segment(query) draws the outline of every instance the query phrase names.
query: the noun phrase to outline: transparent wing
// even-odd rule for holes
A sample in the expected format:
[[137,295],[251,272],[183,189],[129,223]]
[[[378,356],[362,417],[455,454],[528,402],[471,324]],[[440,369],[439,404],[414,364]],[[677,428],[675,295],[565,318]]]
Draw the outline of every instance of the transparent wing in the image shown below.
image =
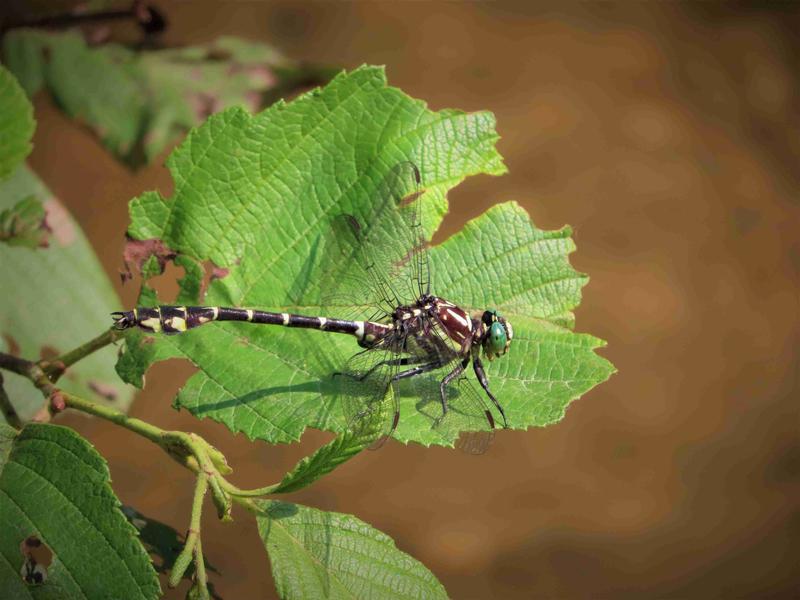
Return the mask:
[[376,319],[392,313],[397,306],[413,303],[420,295],[430,291],[430,277],[426,242],[421,220],[421,206],[418,200],[421,195],[419,169],[408,161],[395,166],[375,188],[375,201],[359,214],[342,214],[333,219],[324,243],[326,263],[328,267],[322,277],[322,305],[345,309],[343,316]]
[[[431,283],[427,246],[421,215],[421,180],[419,170],[409,161],[395,166],[376,187],[374,202],[359,214],[342,214],[332,220],[329,233],[323,244],[327,269],[321,279],[321,302],[327,309],[345,317],[387,322],[398,306],[413,304],[421,295],[430,293]],[[392,333],[376,347],[357,354],[347,362],[341,380],[344,409],[351,429],[368,427],[377,429],[375,446],[380,446],[394,431],[399,418],[398,393],[399,384],[392,381],[399,372],[425,366],[426,371],[404,381],[431,414],[433,427],[446,439],[457,439],[457,446],[468,453],[483,453],[493,437],[494,421],[490,410],[465,376],[457,377],[446,386],[447,415],[441,416],[440,383],[463,359],[436,322],[428,321],[423,335],[399,340]]]
[[[360,435],[375,440],[371,448],[380,447],[393,433],[401,416],[398,401],[401,387],[418,399],[417,409],[430,419],[431,426],[444,440],[456,440],[456,447],[469,454],[480,454],[486,451],[492,440],[495,423],[488,405],[465,375],[454,378],[445,388],[448,411],[443,415],[440,391],[441,381],[458,367],[464,358],[442,339],[445,334],[436,323],[431,323],[426,335],[401,339],[391,333],[375,347],[358,353],[347,362],[343,373],[338,375],[339,393],[349,428]],[[422,368],[421,373],[395,382],[397,374]],[[401,355],[397,350],[402,343],[404,349]]]
[[417,356],[416,361],[439,365],[416,380],[415,393],[420,396],[436,415],[432,427],[438,431],[444,439],[456,439],[456,447],[469,454],[482,454],[487,450],[493,438],[495,425],[494,418],[488,404],[478,392],[464,373],[449,382],[445,388],[445,394],[448,410],[446,414],[441,413],[441,403],[440,384],[452,372],[459,367],[464,357],[454,348],[447,335],[438,322],[431,320],[427,322],[427,336],[408,341],[406,346],[411,356]]
[[448,399],[449,409],[447,414],[437,426],[447,431],[453,430],[459,433],[455,446],[465,453],[478,455],[486,452],[491,444],[494,436],[494,419],[488,406],[466,375],[462,376],[448,386]]
[[337,375],[339,396],[342,400],[342,408],[350,430],[365,438],[374,440],[371,449],[382,446],[397,426],[399,415],[399,408],[392,380],[399,367],[399,357],[391,351],[391,336],[387,336],[378,346],[358,353],[348,360],[343,371]]
[[[495,422],[491,410],[482,395],[478,393],[466,374],[467,364],[465,371],[446,386],[445,393],[448,411],[434,423],[434,428],[438,429],[445,438],[456,438],[456,447],[469,454],[482,454],[489,448],[494,435]],[[442,344],[447,344],[447,334],[438,323],[433,323],[430,329],[432,337]],[[438,374],[441,381],[459,365],[460,355],[456,354]]]

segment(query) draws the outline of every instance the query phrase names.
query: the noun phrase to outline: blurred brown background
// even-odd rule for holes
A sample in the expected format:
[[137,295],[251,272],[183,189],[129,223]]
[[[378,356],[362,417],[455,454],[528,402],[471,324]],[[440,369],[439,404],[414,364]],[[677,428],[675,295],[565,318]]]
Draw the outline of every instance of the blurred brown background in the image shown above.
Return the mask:
[[[800,406],[798,402],[799,130],[800,4],[580,4],[566,8],[533,3],[208,3],[155,1],[170,21],[166,43],[200,42],[226,32],[274,44],[291,57],[351,68],[363,63],[386,64],[390,83],[438,108],[494,111],[509,174],[501,178],[476,177],[451,193],[451,212],[437,238],[442,240],[494,203],[517,198],[541,228],[572,224],[578,248],[572,264],[592,277],[577,317],[577,328],[609,340],[603,354],[615,363],[620,373],[573,405],[562,423],[543,430],[499,433],[489,454],[476,458],[452,451],[389,444],[379,452],[365,453],[291,500],[356,515],[384,532],[433,571],[454,598],[609,597],[788,597],[800,595]],[[131,174],[106,153],[92,135],[57,112],[46,96],[36,98],[38,128],[30,164],[79,219],[116,284],[129,198],[148,189],[172,190],[170,176],[159,164]],[[144,440],[108,424],[67,414],[60,422],[76,427],[109,459],[114,488],[123,502],[182,531],[187,527],[193,478]],[[225,428],[172,410],[169,403],[191,368],[163,362],[152,370],[132,412],[163,427],[198,431],[227,453],[237,483],[251,487],[271,482],[328,437],[311,431],[299,446],[271,447],[232,437]],[[222,574],[211,579],[226,599],[276,596],[266,558],[249,514],[238,510],[233,525],[220,525],[207,510],[203,549]],[[118,288],[125,307],[134,303],[135,289]]]

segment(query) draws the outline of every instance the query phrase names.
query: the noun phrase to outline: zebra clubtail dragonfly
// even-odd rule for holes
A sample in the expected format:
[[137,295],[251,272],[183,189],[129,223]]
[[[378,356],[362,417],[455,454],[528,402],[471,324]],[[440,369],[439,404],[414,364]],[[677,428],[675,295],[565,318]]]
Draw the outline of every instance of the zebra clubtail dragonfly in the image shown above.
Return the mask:
[[421,213],[420,171],[409,161],[397,165],[379,186],[378,201],[362,219],[346,213],[333,219],[324,249],[330,267],[320,285],[322,306],[343,307],[361,318],[332,318],[244,308],[208,306],[172,306],[138,307],[130,311],[111,313],[117,330],[136,327],[151,333],[178,334],[213,321],[233,321],[310,329],[353,335],[362,349],[348,361],[336,380],[358,382],[360,391],[343,382],[342,395],[351,397],[346,408],[351,428],[377,414],[381,420],[375,448],[394,432],[399,422],[398,386],[411,385],[411,394],[421,399],[420,412],[430,402],[442,409],[438,416],[430,415],[433,427],[458,439],[457,446],[469,453],[483,453],[490,443],[496,423],[491,409],[464,373],[471,362],[477,380],[507,428],[506,412],[490,390],[481,354],[490,361],[507,353],[513,336],[512,325],[493,308],[472,316],[459,306],[431,293],[431,275]]

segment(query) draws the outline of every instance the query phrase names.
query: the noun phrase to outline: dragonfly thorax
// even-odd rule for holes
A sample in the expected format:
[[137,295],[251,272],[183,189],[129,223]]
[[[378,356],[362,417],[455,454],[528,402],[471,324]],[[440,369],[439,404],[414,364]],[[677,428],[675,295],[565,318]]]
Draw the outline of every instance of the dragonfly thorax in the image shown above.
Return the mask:
[[394,328],[407,334],[413,331],[419,332],[429,328],[424,323],[434,321],[439,325],[448,338],[453,350],[458,354],[465,356],[481,351],[491,360],[506,353],[513,337],[513,330],[510,323],[494,309],[484,311],[480,318],[473,318],[463,309],[448,300],[425,293],[412,305],[398,307],[393,314]]

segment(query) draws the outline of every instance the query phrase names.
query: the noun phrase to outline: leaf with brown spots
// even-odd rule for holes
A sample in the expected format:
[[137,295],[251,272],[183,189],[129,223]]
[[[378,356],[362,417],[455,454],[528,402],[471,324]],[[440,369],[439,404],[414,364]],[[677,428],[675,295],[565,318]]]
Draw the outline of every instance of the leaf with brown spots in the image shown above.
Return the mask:
[[198,125],[210,115],[232,106],[241,106],[256,111],[281,97],[291,95],[312,78],[319,84],[332,76],[331,70],[294,63],[269,46],[232,37],[222,37],[202,45],[175,48],[143,49],[137,52],[118,44],[89,45],[79,32],[48,32],[30,29],[16,29],[8,32],[3,38],[3,58],[9,68],[21,81],[30,96],[43,86],[52,94],[61,108],[71,117],[85,122],[98,136],[109,150],[132,167],[151,161],[193,127]]
[[[8,180],[0,182],[0,212],[14,207],[20,200],[30,197],[46,200],[47,221],[53,220],[50,248],[43,250],[0,243],[0,287],[6,298],[0,302],[0,351],[12,352],[28,359],[38,359],[43,351],[45,359],[70,349],[100,333],[109,326],[108,313],[120,308],[120,303],[91,246],[74,220],[32,172],[22,165]],[[58,383],[67,391],[80,396],[97,398],[100,403],[109,401],[92,393],[88,381],[114,381],[115,347],[108,347],[97,352],[69,368]],[[29,382],[19,376],[9,375],[5,382],[5,389],[15,409],[24,421],[32,418],[42,404]],[[132,397],[132,389],[121,385],[114,407],[125,411]]]

